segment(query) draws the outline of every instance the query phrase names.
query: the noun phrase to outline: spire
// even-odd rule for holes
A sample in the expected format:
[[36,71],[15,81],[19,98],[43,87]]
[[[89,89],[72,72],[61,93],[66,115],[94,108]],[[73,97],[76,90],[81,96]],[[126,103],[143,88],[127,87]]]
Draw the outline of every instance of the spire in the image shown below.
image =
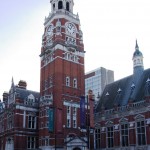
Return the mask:
[[14,87],[14,80],[12,76],[12,82],[11,87]]
[[136,43],[135,50],[139,50],[139,48],[138,43],[136,38]]

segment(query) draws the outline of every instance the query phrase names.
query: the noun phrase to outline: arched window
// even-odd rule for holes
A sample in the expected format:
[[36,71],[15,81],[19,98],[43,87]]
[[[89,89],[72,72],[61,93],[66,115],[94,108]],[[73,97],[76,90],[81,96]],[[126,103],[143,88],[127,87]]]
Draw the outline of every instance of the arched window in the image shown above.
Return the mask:
[[68,77],[66,77],[66,86],[70,86],[70,78]]
[[70,9],[69,2],[66,2],[66,10],[69,11]]
[[64,2],[60,1],[58,3],[58,9],[62,9],[63,7],[63,3]]
[[73,87],[76,88],[77,88],[77,79],[75,77],[73,80]]

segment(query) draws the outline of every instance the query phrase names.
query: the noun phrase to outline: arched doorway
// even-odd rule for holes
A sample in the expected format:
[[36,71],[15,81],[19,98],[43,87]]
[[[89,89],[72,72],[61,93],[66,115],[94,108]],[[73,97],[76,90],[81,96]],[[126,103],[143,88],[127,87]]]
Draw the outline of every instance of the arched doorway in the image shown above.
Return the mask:
[[77,147],[72,150],[81,150],[81,149]]

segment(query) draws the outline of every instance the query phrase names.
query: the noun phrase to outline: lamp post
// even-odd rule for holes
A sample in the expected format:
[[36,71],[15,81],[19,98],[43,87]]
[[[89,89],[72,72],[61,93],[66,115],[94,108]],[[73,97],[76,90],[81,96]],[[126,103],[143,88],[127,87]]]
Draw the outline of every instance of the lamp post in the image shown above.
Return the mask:
[[90,120],[89,107],[89,96],[87,94],[87,118],[86,122],[87,126],[87,148],[90,149],[90,143],[89,145],[90,139],[90,135],[88,134],[90,134],[89,130],[90,131],[89,127],[90,129]]

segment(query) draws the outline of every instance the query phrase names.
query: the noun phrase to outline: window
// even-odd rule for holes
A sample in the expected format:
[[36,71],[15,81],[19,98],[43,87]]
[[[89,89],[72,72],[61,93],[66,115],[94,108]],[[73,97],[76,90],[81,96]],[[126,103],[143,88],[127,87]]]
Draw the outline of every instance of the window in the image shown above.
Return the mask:
[[49,87],[52,87],[53,86],[53,82],[52,77],[49,77]]
[[36,129],[36,117],[34,116],[28,116],[28,128],[32,129]]
[[11,129],[13,126],[13,115],[12,114],[8,114],[7,117],[7,129]]
[[66,9],[68,12],[70,8],[69,7],[69,2],[66,2]]
[[145,145],[146,143],[145,130],[145,121],[143,120],[139,121],[136,122],[137,126],[137,139],[138,145]]
[[71,126],[71,120],[69,119],[67,119],[67,127],[70,128]]
[[55,8],[55,4],[53,4],[53,11]]
[[114,141],[113,138],[114,140],[113,133],[113,126],[109,126],[111,127],[107,127],[107,142],[108,148],[114,147],[113,146]]
[[28,141],[27,146],[27,148],[30,149],[36,148],[36,138],[34,137],[28,137],[27,143]]
[[45,82],[45,86],[44,84],[45,91],[48,87],[48,83],[46,79]]
[[49,125],[49,122],[46,122],[46,126],[48,129]]
[[121,141],[122,147],[130,146],[129,145],[129,139],[128,141],[129,137],[128,138],[129,135],[128,126],[127,122],[126,124],[122,124],[121,127]]
[[49,116],[49,111],[50,110],[46,109],[46,116]]
[[47,138],[45,138],[45,145],[48,146],[49,144],[49,139]]
[[66,86],[70,86],[70,78],[68,77],[66,77]]
[[56,27],[56,32],[61,32],[61,27],[59,26]]
[[26,97],[25,104],[30,106],[34,105],[35,101],[35,99],[34,95],[30,94],[27,98]]
[[76,115],[77,113],[77,108],[75,107],[73,107],[73,115]]
[[72,45],[76,45],[76,39],[71,37],[67,37],[66,35],[66,44]]
[[64,2],[60,1],[58,3],[58,9],[62,9],[63,7],[63,3]]
[[99,149],[100,147],[100,129],[96,129],[95,132],[96,144],[96,148]]
[[77,128],[77,120],[75,119],[73,119],[73,128]]
[[76,88],[77,88],[77,79],[75,77],[73,80],[73,87]]
[[71,112],[71,107],[69,106],[67,106],[67,114],[70,114]]

